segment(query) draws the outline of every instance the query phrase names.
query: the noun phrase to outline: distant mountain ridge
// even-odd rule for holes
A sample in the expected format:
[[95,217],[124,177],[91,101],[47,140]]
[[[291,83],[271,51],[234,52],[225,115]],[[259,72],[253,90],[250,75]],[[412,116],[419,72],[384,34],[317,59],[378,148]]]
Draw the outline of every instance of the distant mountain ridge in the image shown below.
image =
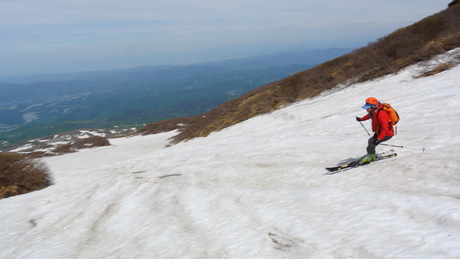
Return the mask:
[[236,58],[218,61],[200,63],[188,65],[159,65],[151,66],[147,65],[126,69],[112,70],[86,71],[70,73],[48,74],[43,74],[12,77],[0,77],[0,83],[23,84],[28,84],[43,81],[71,81],[82,80],[87,81],[110,80],[118,80],[124,78],[130,78],[134,76],[145,76],[150,73],[167,73],[177,69],[182,70],[186,70],[193,66],[198,70],[203,69],[202,72],[229,72],[235,70],[258,69],[264,69],[272,66],[281,66],[297,64],[308,65],[316,65],[350,52],[354,49],[350,48],[330,48],[328,49],[319,49],[300,51],[288,51],[270,54],[256,56]]

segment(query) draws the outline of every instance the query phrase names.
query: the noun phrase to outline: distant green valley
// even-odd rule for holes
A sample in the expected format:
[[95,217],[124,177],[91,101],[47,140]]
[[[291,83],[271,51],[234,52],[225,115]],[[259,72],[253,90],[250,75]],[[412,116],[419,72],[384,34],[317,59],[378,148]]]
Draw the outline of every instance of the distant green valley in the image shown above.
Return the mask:
[[88,128],[135,127],[148,123],[182,117],[187,117],[202,114],[227,101],[242,95],[253,89],[284,78],[294,73],[309,69],[315,65],[350,52],[352,49],[330,49],[291,53],[284,53],[194,65],[180,66],[147,66],[130,69],[113,71],[95,71],[67,74],[41,75],[9,79],[0,84],[0,148],[30,139],[72,130]]

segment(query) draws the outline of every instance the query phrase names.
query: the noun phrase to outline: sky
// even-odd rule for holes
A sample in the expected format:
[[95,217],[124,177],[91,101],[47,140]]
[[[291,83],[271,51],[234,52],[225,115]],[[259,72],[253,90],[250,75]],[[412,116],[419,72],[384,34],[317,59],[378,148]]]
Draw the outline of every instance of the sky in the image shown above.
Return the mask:
[[[134,258],[138,259],[165,258],[338,259],[456,259],[460,258],[460,93],[460,65],[431,77],[416,77],[446,62],[460,64],[460,47],[425,63],[411,66],[400,72],[377,79],[326,92],[314,98],[306,99],[270,113],[253,118],[202,138],[197,138],[165,148],[169,138],[178,132],[169,132],[152,135],[110,139],[112,146],[94,148],[60,156],[42,158],[54,176],[55,184],[39,191],[0,200],[0,258],[16,259],[25,258]],[[368,135],[354,117],[367,113],[361,107],[370,94],[382,101],[391,103],[401,117],[397,134],[385,144],[405,146],[393,149],[398,155],[394,158],[331,174],[324,168],[358,158],[366,153]],[[387,151],[391,148],[378,145],[377,152]],[[370,130],[370,120],[363,125]]]
[[184,64],[301,49],[337,47],[360,47],[400,28],[445,9],[450,1],[416,0],[399,1],[361,0],[282,0],[241,0],[227,1],[205,0],[173,0],[169,1],[143,0],[124,1],[118,0],[83,0],[77,1],[59,0],[1,0],[0,8],[0,76],[69,72],[126,68],[145,65]]

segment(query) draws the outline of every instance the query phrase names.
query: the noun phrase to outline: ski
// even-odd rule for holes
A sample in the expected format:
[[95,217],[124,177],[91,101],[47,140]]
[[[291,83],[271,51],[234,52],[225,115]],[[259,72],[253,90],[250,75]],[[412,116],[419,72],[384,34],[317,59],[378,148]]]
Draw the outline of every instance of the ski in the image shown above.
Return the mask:
[[[360,163],[361,159],[357,159],[359,160],[352,161],[335,167],[327,167],[326,169],[331,172],[333,172],[345,169],[350,169],[358,166],[365,165],[370,164],[368,163]],[[385,152],[378,155],[377,159],[371,162],[374,162],[390,158],[396,157],[398,153],[394,153],[394,150],[390,150],[390,151]]]

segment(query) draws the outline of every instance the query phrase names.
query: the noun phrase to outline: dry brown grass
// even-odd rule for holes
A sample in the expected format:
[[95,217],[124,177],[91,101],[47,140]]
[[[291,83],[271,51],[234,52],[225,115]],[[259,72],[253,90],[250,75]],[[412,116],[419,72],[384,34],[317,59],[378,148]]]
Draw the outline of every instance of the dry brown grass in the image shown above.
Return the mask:
[[435,75],[442,72],[450,69],[451,67],[452,69],[452,65],[448,63],[443,63],[441,64],[432,70],[426,72],[419,76],[415,77],[416,78],[426,77]]
[[46,165],[38,160],[29,158],[16,154],[0,152],[0,199],[22,194],[42,189],[51,185],[52,183],[52,178]]
[[460,0],[453,0],[452,2],[447,5],[450,7],[452,7],[460,2]]
[[278,109],[284,105],[292,103],[296,101],[315,96],[340,84],[344,85],[373,79],[396,72],[408,66],[419,62],[428,60],[435,56],[460,46],[460,5],[451,5],[451,7],[437,14],[428,17],[410,26],[398,30],[389,35],[353,52],[322,64],[309,70],[301,72],[284,79],[256,89],[243,96],[220,105],[210,112],[202,115],[190,118],[187,127],[183,128],[181,133],[174,137],[174,143],[191,139],[197,137],[204,137],[211,133],[259,115]]
[[57,146],[49,155],[62,155],[62,154],[75,152],[80,149],[97,147],[106,146],[110,146],[110,142],[104,137],[98,136],[94,136],[92,137],[86,138],[81,140]]
[[87,138],[75,142],[75,143],[72,144],[71,148],[76,149],[80,149],[97,147],[106,146],[110,146],[110,142],[104,137],[100,136],[95,136]]
[[157,133],[166,132],[174,130],[181,130],[186,127],[193,123],[194,121],[198,119],[199,116],[195,116],[193,117],[189,117],[172,119],[170,120],[152,123],[145,126],[140,129],[136,132],[142,135],[157,134]]

